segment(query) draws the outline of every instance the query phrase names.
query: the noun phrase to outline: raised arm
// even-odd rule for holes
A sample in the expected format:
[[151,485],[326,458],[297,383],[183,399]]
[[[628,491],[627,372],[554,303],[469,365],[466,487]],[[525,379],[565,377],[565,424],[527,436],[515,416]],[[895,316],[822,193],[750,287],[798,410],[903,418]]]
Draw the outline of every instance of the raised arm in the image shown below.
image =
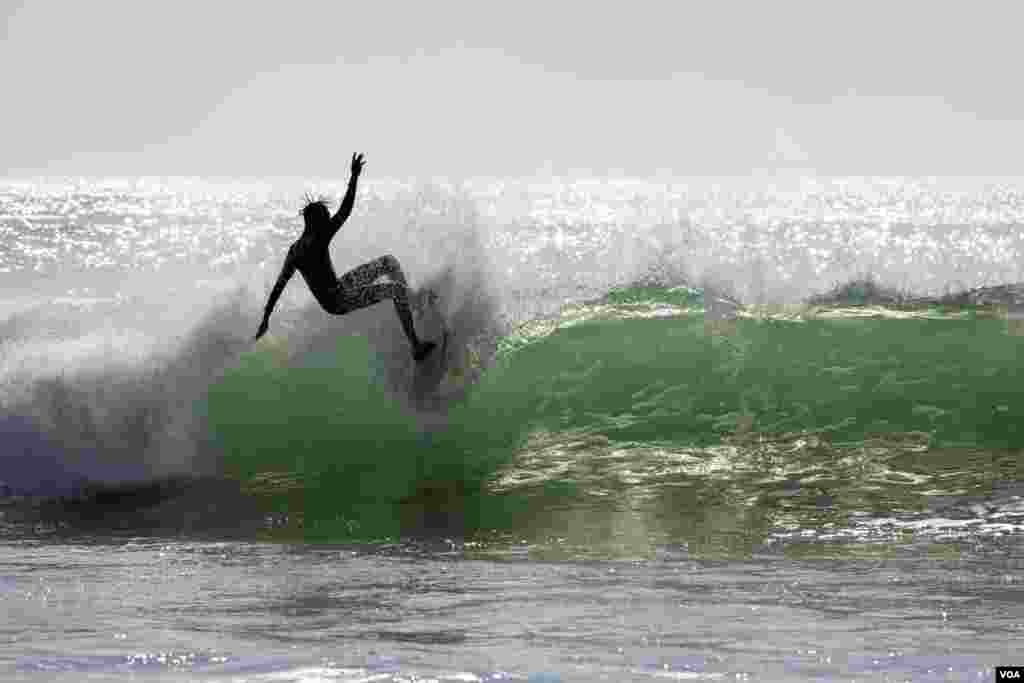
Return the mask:
[[265,308],[263,320],[253,341],[257,340],[265,334],[267,330],[270,316],[277,302],[289,280],[296,270],[292,249],[289,249],[284,265],[272,290]]
[[336,213],[331,219],[331,238],[348,218],[353,208],[357,189],[357,183],[365,162],[362,154],[353,154],[351,165],[351,173],[348,187],[345,195]]

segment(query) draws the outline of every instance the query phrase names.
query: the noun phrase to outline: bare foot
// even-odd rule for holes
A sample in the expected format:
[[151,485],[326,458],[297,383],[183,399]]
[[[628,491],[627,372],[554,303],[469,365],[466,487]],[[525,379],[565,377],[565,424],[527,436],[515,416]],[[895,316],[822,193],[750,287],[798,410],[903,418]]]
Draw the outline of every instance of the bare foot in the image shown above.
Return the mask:
[[425,359],[437,345],[435,342],[425,342],[420,344],[418,349],[414,350],[413,355],[414,359],[419,362]]

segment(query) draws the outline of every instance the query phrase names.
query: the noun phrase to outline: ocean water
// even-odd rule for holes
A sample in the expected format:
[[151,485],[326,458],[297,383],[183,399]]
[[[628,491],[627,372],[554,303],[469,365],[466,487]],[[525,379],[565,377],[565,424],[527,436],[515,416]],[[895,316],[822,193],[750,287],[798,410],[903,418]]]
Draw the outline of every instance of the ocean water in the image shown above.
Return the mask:
[[263,341],[250,342],[288,243],[298,235],[303,192],[340,197],[344,183],[306,179],[137,179],[4,181],[0,188],[0,672],[2,680],[304,681],[993,680],[995,666],[1024,664],[1024,414],[1018,358],[1024,327],[1024,182],[1013,179],[775,179],[746,179],[368,182],[331,251],[339,272],[387,252],[399,258],[413,286],[434,289],[453,330],[451,368],[436,390],[419,387],[393,307],[386,303],[339,318],[321,312],[298,277],[289,284]]

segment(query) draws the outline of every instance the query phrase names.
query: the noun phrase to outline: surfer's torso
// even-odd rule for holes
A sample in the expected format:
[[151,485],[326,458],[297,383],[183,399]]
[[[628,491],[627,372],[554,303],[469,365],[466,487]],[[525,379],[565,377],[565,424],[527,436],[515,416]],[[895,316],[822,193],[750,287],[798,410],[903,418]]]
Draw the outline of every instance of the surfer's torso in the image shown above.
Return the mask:
[[289,249],[288,256],[304,279],[315,298],[327,312],[332,312],[336,299],[335,293],[339,285],[338,277],[331,261],[328,247],[328,243],[304,236],[295,242]]

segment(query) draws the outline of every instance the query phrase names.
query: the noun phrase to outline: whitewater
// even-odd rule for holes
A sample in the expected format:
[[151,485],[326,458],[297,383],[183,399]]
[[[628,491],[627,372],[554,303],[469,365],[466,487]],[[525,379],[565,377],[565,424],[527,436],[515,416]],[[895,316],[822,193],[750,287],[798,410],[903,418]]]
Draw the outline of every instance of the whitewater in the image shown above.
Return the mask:
[[289,283],[263,340],[251,342],[288,245],[299,236],[304,192],[340,200],[345,183],[326,179],[10,179],[0,182],[0,678],[6,680],[303,681],[992,680],[994,666],[1023,665],[1024,407],[1018,358],[1024,327],[1024,180],[1009,178],[791,178],[776,176],[741,179],[487,179],[404,182],[366,178],[352,215],[330,248],[338,273],[386,253],[397,257],[413,286],[436,290],[453,331],[453,368],[435,392],[412,391],[408,345],[389,302],[336,318],[321,311],[299,278]]

